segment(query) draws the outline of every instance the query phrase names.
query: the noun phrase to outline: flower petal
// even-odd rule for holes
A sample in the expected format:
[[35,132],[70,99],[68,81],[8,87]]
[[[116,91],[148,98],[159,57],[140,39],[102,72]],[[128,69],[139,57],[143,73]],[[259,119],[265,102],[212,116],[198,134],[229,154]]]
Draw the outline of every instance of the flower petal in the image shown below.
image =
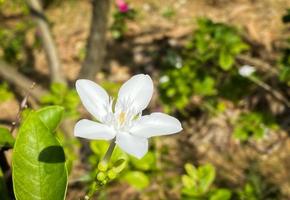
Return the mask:
[[128,106],[128,105],[132,108],[138,113],[145,109],[148,105],[152,97],[153,93],[153,82],[149,75],[140,74],[134,76],[124,83],[121,87],[118,94],[118,98],[116,104],[116,110],[124,110],[124,106]]
[[164,135],[168,135],[176,133],[181,131],[182,129],[181,122],[180,124],[179,120],[173,117],[163,113],[159,113],[158,112],[148,115],[142,116],[133,126],[130,130],[130,133],[137,136],[142,137],[148,138],[150,137]]
[[76,81],[76,89],[84,106],[90,114],[91,113],[97,120],[101,121],[107,115],[108,111],[110,109],[109,97],[106,91],[100,86],[92,81],[83,79],[81,79]]
[[82,119],[76,123],[74,130],[74,135],[78,137],[86,138],[86,139],[105,140],[110,140],[114,138],[116,134],[115,130],[112,128],[104,124],[85,119]]
[[143,138],[131,135],[130,133],[125,132],[121,132],[117,134],[116,139],[116,143],[122,150],[131,155],[139,159],[141,158],[147,153],[148,149],[148,140],[145,138]]

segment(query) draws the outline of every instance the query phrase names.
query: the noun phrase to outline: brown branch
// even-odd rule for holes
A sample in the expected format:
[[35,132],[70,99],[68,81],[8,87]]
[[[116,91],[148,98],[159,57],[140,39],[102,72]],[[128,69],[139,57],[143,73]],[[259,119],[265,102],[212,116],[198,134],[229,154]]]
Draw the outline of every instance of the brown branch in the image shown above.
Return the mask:
[[51,77],[51,81],[53,82],[57,82],[66,84],[65,78],[63,77],[61,65],[60,61],[51,31],[49,25],[48,21],[47,21],[44,13],[40,3],[38,0],[26,0],[27,3],[30,9],[30,11],[33,17],[34,17],[39,29],[41,32],[41,37],[43,46],[48,62],[50,69]]
[[236,59],[244,64],[246,64],[257,67],[258,68],[262,71],[265,72],[267,72],[273,75],[279,75],[279,73],[276,68],[275,68],[266,62],[265,62],[262,60],[255,58],[250,57],[246,55],[241,55],[243,54],[239,55],[238,55]]
[[86,52],[86,56],[81,70],[79,76],[81,78],[94,79],[96,74],[103,66],[106,53],[106,36],[108,21],[108,16],[110,5],[110,0],[92,0],[92,13],[90,33],[87,42]]
[[12,66],[3,61],[0,61],[0,76],[4,79],[6,80],[13,85],[14,85],[21,89],[20,90],[24,91],[28,91],[31,90],[30,93],[30,95],[38,101],[42,98],[41,97],[47,93],[47,91],[39,86],[37,86],[32,90],[30,89],[34,82],[30,80],[26,77],[24,76],[20,73]]

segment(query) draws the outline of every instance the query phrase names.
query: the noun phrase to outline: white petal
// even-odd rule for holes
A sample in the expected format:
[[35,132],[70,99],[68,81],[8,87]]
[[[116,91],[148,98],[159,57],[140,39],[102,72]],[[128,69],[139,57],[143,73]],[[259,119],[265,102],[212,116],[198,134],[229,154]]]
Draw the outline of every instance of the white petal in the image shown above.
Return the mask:
[[130,130],[130,133],[137,136],[147,138],[155,136],[166,135],[173,134],[181,131],[183,129],[179,120],[173,117],[163,113],[159,113],[157,112],[149,115],[142,116],[133,126]]
[[117,134],[116,139],[116,143],[122,150],[131,155],[135,157],[140,159],[141,158],[148,152],[148,139],[135,136],[134,136],[126,132],[121,132]]
[[109,105],[110,105],[109,101],[109,97],[106,91],[100,86],[92,81],[83,79],[81,79],[76,81],[76,89],[84,106],[87,110],[89,112],[94,116],[97,120],[102,121],[103,117],[107,116],[108,110],[109,109],[111,109]]
[[134,76],[124,83],[121,87],[118,94],[118,98],[116,104],[116,110],[120,110],[119,109],[123,110],[125,104],[125,107],[129,105],[131,108],[135,109],[136,113],[138,113],[145,109],[148,105],[152,97],[153,93],[153,82],[149,75],[140,74]]
[[104,124],[99,123],[85,119],[84,119],[77,122],[74,129],[74,135],[78,137],[86,138],[86,139],[105,140],[110,140],[114,138],[116,134],[116,133],[113,128],[110,127]]

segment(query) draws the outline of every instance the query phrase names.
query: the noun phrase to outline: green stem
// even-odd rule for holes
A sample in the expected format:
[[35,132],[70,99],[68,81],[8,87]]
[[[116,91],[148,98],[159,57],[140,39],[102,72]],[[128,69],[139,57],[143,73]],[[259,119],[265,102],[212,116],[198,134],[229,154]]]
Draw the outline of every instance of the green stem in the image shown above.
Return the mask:
[[108,149],[103,158],[101,162],[105,162],[108,163],[110,159],[116,145],[115,140],[117,139],[115,138],[113,139],[112,139]]
[[[105,163],[107,164],[109,162],[113,152],[116,145],[115,140],[117,139],[116,138],[112,139],[110,144],[102,160],[100,161]],[[95,182],[94,181],[89,191],[85,196],[84,199],[86,200],[90,200],[96,191],[98,187],[97,188],[97,183]]]

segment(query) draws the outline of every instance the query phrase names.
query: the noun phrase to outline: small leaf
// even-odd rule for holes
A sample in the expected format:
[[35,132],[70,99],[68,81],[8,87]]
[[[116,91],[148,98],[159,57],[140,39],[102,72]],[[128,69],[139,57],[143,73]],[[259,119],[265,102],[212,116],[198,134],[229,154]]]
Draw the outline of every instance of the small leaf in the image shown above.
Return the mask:
[[193,179],[190,177],[186,175],[183,175],[182,178],[182,182],[184,186],[184,187],[188,188],[193,189],[196,185]]
[[228,52],[224,50],[222,50],[219,55],[219,64],[222,69],[226,71],[230,70],[232,66],[234,63],[234,59],[232,55]]
[[26,118],[20,128],[17,136],[13,151],[12,168],[13,185],[16,198],[20,200],[32,200],[36,199],[45,200],[63,200],[65,196],[67,184],[67,170],[65,164],[65,158],[64,151],[59,142],[52,133],[52,131],[60,120],[62,111],[59,107],[55,108],[49,107],[50,108],[45,108],[37,112],[31,111]]
[[210,197],[210,200],[229,200],[231,197],[231,191],[230,191],[226,189],[219,189],[213,193]]
[[0,148],[6,147],[4,148],[9,148],[13,147],[15,140],[11,134],[8,129],[0,127]]
[[142,172],[138,171],[129,171],[122,177],[122,181],[123,180],[129,184],[137,189],[141,189],[140,190],[145,188],[148,187],[148,186],[150,182],[148,176]]
[[189,176],[195,181],[197,180],[197,169],[191,164],[187,163],[186,165],[185,163],[185,169]]
[[207,192],[208,190],[215,178],[215,169],[211,164],[207,164],[203,166],[200,166],[198,169],[199,187],[200,191],[203,193]]

